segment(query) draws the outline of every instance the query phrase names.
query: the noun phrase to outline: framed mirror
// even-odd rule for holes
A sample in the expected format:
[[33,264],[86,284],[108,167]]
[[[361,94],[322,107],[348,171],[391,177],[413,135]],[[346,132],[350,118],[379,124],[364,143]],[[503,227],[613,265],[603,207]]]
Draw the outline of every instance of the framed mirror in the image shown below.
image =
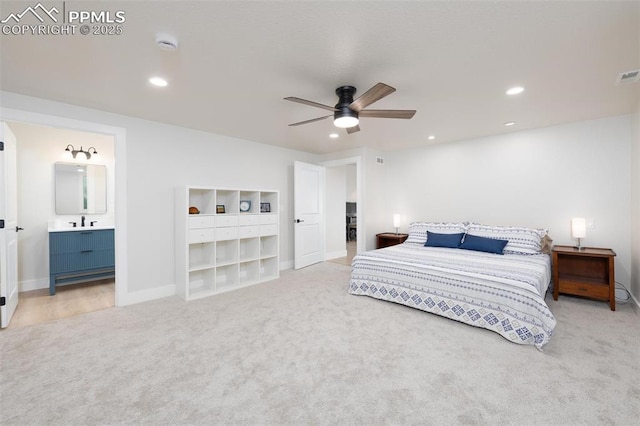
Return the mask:
[[63,163],[55,163],[55,212],[60,215],[69,214],[103,214],[107,212],[106,171],[106,166],[100,165]]

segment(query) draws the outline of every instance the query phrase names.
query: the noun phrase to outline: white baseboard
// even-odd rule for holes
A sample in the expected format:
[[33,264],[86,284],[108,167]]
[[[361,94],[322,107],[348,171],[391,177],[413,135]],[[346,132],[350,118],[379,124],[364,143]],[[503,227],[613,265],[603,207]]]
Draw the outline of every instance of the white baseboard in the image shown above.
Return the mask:
[[162,298],[176,295],[176,285],[167,285],[162,287],[139,291],[125,294],[123,298],[119,302],[118,306],[125,306],[154,300]]
[[630,302],[633,308],[634,312],[638,315],[640,315],[640,303],[634,296],[630,291],[629,294],[631,299]]
[[287,260],[289,261],[284,261],[280,262],[279,266],[280,270],[282,270],[293,269],[294,265],[294,261],[292,260]]
[[40,279],[29,280],[18,282],[18,291],[23,292],[49,288],[49,278],[42,278]]

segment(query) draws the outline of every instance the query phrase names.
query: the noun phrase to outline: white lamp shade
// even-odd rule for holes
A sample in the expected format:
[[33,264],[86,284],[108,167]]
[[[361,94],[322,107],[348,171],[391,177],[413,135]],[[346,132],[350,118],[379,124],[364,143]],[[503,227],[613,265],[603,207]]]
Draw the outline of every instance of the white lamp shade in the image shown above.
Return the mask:
[[401,218],[400,214],[394,214],[393,217],[393,227],[395,228],[399,228],[400,226]]
[[585,238],[586,234],[586,222],[585,218],[572,218],[571,222],[572,228],[572,237],[575,238]]

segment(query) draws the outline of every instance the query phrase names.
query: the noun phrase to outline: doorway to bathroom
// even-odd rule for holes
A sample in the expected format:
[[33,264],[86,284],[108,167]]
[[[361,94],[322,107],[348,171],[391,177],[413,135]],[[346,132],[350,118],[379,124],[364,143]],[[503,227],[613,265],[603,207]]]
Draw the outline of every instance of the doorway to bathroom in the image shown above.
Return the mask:
[[[17,205],[19,226],[24,229],[18,235],[18,268],[19,302],[8,328],[16,328],[81,314],[115,306],[116,292],[115,277],[86,282],[78,282],[56,287],[56,295],[49,296],[49,261],[48,232],[52,229],[64,229],[72,226],[69,222],[75,222],[77,226],[81,226],[81,217],[85,215],[87,227],[92,221],[97,226],[115,225],[115,141],[113,135],[68,129],[17,121],[6,121],[16,139],[18,200]],[[98,214],[59,212],[56,208],[55,163],[75,164],[79,169],[91,165],[104,165],[106,170],[105,189],[105,211]],[[91,147],[92,154],[88,156],[84,154]],[[72,150],[78,151],[74,159]]]

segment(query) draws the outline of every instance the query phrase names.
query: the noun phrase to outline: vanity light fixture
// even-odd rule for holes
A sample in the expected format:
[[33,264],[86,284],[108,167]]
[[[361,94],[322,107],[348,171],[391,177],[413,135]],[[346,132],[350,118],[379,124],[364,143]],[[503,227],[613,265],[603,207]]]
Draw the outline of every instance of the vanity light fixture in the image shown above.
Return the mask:
[[74,145],[69,144],[64,151],[68,153],[75,159],[78,153],[81,153],[85,155],[87,160],[91,159],[92,155],[96,156],[99,154],[98,153],[95,147],[89,147],[88,150],[84,151],[82,145],[79,150],[77,150],[72,146]]

